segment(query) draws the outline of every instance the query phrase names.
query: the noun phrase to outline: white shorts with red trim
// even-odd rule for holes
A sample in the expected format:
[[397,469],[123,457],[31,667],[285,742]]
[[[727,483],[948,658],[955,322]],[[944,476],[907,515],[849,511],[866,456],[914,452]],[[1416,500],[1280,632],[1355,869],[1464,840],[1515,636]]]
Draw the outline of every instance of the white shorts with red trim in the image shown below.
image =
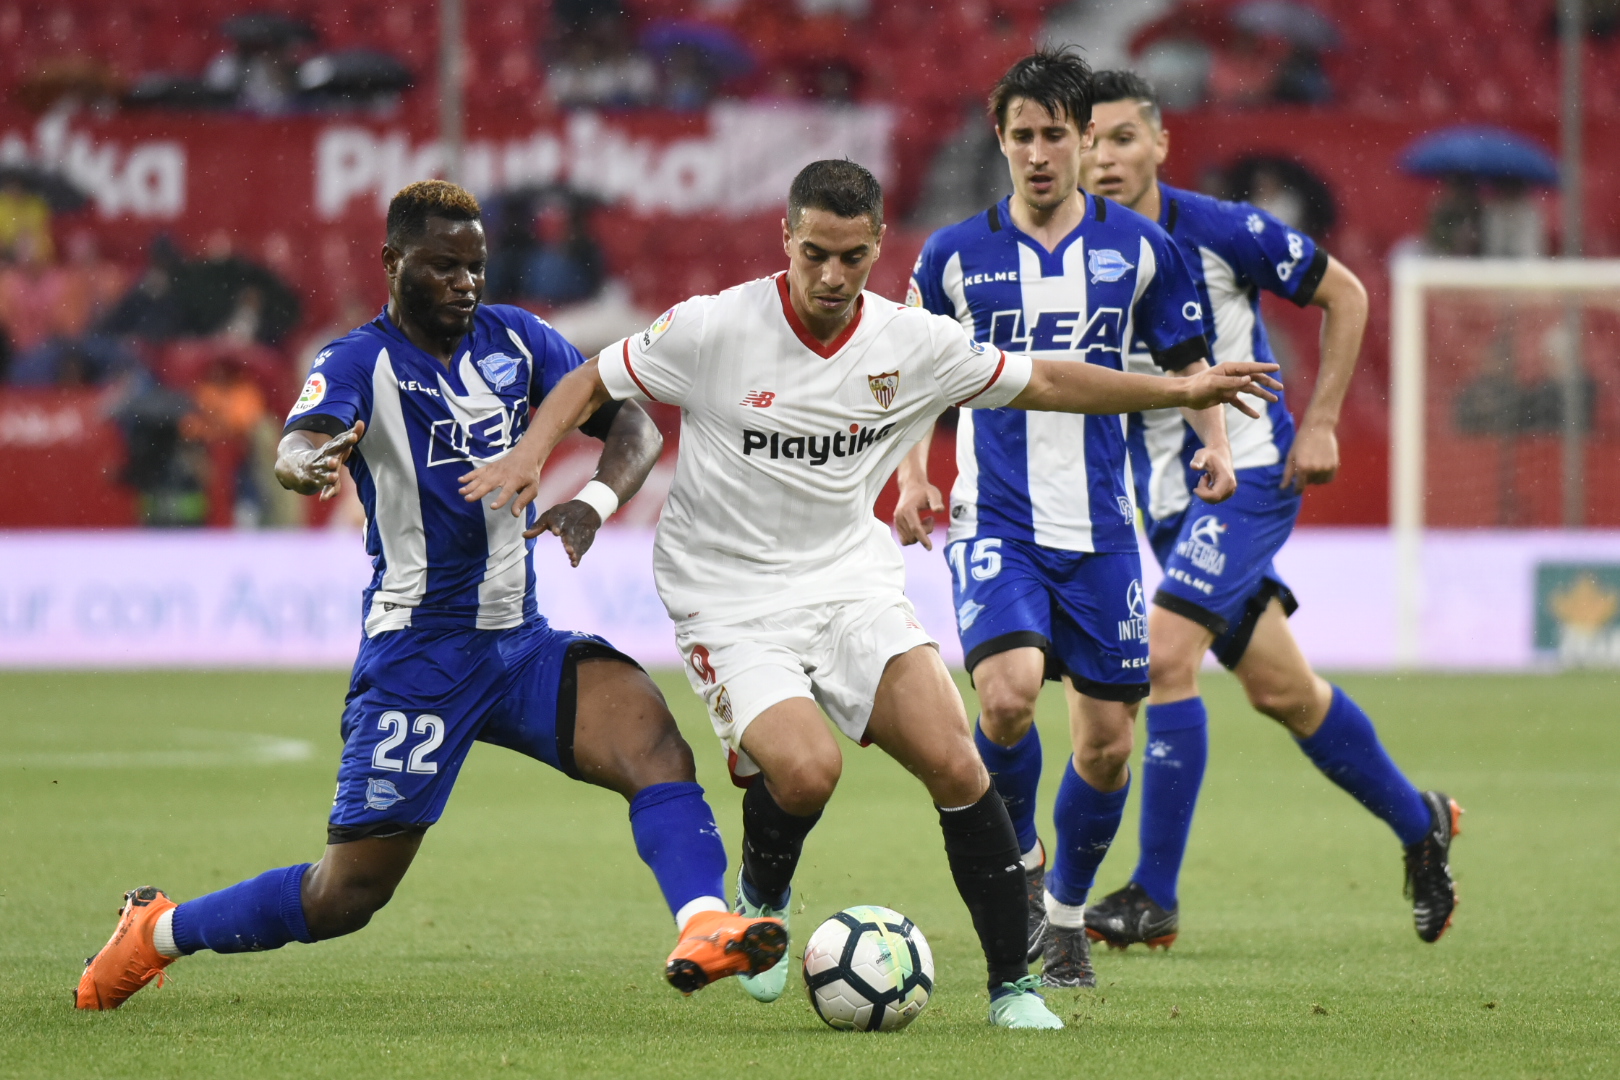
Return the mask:
[[888,596],[802,607],[743,620],[729,621],[693,619],[676,624],[677,641],[692,688],[704,699],[715,731],[726,750],[733,783],[746,788],[759,773],[759,767],[742,749],[743,735],[751,723],[769,707],[792,698],[808,698],[816,702],[842,733],[863,745],[879,681],[891,659],[921,645],[938,645],[922,626],[910,601],[898,593]]

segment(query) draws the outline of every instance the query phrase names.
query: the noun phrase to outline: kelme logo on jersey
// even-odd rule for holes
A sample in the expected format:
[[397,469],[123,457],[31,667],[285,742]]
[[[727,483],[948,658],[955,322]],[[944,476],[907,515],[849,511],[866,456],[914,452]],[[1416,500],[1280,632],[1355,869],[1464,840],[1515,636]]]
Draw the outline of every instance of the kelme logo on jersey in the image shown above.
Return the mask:
[[1178,542],[1174,549],[1176,555],[1187,560],[1200,570],[1212,575],[1219,575],[1223,573],[1227,555],[1219,550],[1220,538],[1230,528],[1213,515],[1204,515],[1194,522],[1187,539]]
[[487,382],[497,390],[503,389],[516,381],[522,361],[518,358],[502,353],[496,353],[478,360],[477,366]]
[[290,411],[290,415],[296,416],[311,409],[324,400],[327,388],[327,381],[325,375],[318,372],[312,372],[308,378],[296,402]]
[[789,436],[776,432],[767,433],[744,428],[742,449],[745,456],[767,456],[773,460],[779,459],[807,461],[813,467],[825,465],[832,458],[842,458],[856,455],[885,439],[895,427],[893,423],[877,428],[852,423],[847,434],[841,430],[830,435]]
[[672,324],[675,314],[675,307],[665,311],[643,334],[641,344],[643,349],[648,347],[668,330]]
[[1112,249],[1091,249],[1087,254],[1087,265],[1092,283],[1111,283],[1119,281],[1134,267],[1119,251]]
[[897,393],[899,380],[899,370],[868,377],[869,387],[874,397],[883,409],[888,409]]

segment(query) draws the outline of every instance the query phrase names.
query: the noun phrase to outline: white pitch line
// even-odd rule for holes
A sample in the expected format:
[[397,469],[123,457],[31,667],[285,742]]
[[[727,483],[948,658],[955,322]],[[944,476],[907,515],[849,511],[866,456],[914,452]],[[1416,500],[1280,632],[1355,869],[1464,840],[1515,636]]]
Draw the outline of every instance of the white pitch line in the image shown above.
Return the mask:
[[[314,746],[309,741],[262,735],[207,732],[194,732],[186,741],[224,742],[236,744],[222,749],[183,749],[65,752],[43,752],[0,755],[0,767],[79,769],[166,768],[212,768],[248,765],[266,765],[303,761],[313,756]],[[210,737],[198,740],[199,735]]]

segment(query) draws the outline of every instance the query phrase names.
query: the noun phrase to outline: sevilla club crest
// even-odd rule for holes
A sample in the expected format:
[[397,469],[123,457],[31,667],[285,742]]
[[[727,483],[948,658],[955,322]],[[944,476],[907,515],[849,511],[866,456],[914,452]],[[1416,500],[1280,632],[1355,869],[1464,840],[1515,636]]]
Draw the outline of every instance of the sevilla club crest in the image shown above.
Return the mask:
[[888,409],[897,393],[899,378],[899,371],[890,372],[868,377],[869,387],[874,397],[883,409]]

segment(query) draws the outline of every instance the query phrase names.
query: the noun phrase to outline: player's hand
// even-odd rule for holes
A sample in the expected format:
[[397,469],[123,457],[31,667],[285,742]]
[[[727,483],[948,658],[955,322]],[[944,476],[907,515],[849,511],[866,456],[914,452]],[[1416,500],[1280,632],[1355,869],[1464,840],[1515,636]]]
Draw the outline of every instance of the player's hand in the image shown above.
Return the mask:
[[1340,463],[1339,450],[1335,432],[1331,428],[1309,425],[1301,428],[1289,453],[1279,487],[1300,494],[1311,484],[1326,484],[1333,481]]
[[1279,365],[1248,362],[1224,362],[1187,379],[1187,391],[1190,399],[1183,404],[1187,407],[1199,409],[1222,403],[1230,404],[1250,417],[1258,418],[1260,414],[1248,403],[1241,399],[1239,395],[1250,395],[1271,403],[1279,400],[1271,390],[1282,391],[1283,385],[1266,373],[1277,371]]
[[900,487],[894,514],[895,524],[903,547],[920,542],[926,550],[932,551],[931,534],[935,526],[936,516],[945,512],[945,505],[941,491],[929,482],[914,486],[908,485]]
[[541,469],[526,465],[515,450],[497,460],[486,463],[459,477],[460,491],[466,502],[476,502],[493,493],[500,493],[490,504],[490,509],[499,509],[510,502],[512,516],[521,516],[525,509],[538,495]]
[[275,472],[283,487],[305,495],[318,494],[322,502],[335,497],[340,489],[341,469],[366,430],[365,421],[357,420],[349,429],[317,447],[309,446],[286,449],[285,441],[276,461]]
[[551,532],[560,538],[573,566],[577,567],[585,553],[589,550],[602,523],[597,511],[587,503],[579,500],[572,500],[552,507],[541,515],[534,526],[524,532],[525,539],[535,537],[545,532]]
[[1199,449],[1191,459],[1190,468],[1203,473],[1193,492],[1203,501],[1212,504],[1223,502],[1235,494],[1238,485],[1233,466],[1229,446],[1216,449],[1207,446]]

